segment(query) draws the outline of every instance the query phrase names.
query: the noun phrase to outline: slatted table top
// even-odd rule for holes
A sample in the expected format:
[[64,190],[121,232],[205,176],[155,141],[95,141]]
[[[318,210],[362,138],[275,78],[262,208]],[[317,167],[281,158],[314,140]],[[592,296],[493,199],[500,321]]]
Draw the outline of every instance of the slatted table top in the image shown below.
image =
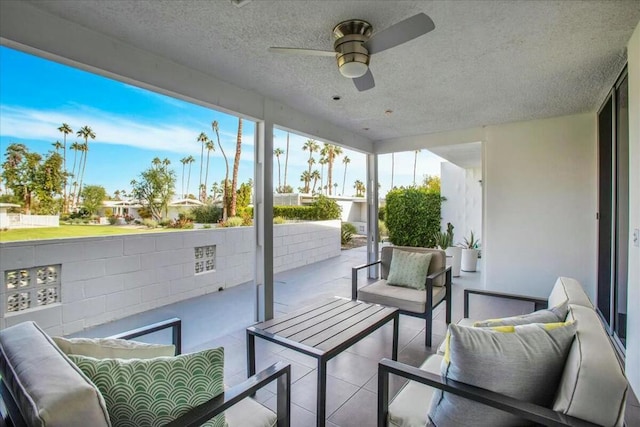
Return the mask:
[[271,320],[260,323],[248,328],[248,332],[261,337],[301,351],[311,356],[320,357],[329,353],[338,353],[347,346],[357,341],[397,315],[398,308],[394,308],[336,297]]

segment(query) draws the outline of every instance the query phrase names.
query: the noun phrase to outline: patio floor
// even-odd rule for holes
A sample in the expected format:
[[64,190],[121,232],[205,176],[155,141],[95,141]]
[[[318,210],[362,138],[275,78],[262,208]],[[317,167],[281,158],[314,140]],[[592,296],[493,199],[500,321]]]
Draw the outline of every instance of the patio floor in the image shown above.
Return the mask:
[[[237,384],[246,378],[246,343],[245,328],[253,323],[254,297],[253,284],[247,283],[223,291],[174,304],[84,331],[81,335],[97,337],[109,335],[172,317],[182,318],[183,328],[183,353],[221,346],[225,348],[225,382],[229,385]],[[328,363],[327,410],[327,427],[367,427],[376,425],[377,362],[384,357],[391,358],[392,329],[390,323],[354,345]],[[343,251],[339,257],[309,265],[275,275],[275,303],[276,317],[321,299],[336,296],[350,297],[351,267],[366,263],[366,247]],[[293,427],[315,426],[316,363],[314,359],[277,345],[256,338],[256,357],[258,371],[280,360],[292,365],[291,415]],[[426,357],[437,349],[445,335],[444,303],[434,311],[433,335],[433,348],[424,347],[424,320],[401,315],[399,341],[399,361],[418,367]],[[452,321],[456,321],[463,316],[463,289],[481,287],[481,272],[471,273],[462,272],[462,276],[453,279]],[[479,300],[471,304],[479,310],[471,315],[478,318],[511,315],[525,312],[531,308],[519,303],[497,305],[487,300]],[[635,397],[631,395],[627,409],[627,425],[640,425],[640,405]],[[273,409],[275,405],[275,385],[271,384],[257,394],[256,399]],[[392,379],[392,395],[405,383]]]

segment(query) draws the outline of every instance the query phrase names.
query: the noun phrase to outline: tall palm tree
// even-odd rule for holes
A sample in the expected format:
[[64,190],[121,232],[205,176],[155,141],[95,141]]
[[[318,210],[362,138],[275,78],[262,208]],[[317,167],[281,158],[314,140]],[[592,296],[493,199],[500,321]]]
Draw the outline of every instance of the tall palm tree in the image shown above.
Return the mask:
[[364,195],[365,187],[363,182],[359,180],[356,180],[354,184],[354,187],[356,191],[356,197],[363,197]]
[[201,200],[201,196],[202,178],[204,154],[204,148],[206,143],[209,139],[207,135],[203,132],[202,131],[198,137],[197,136],[197,140],[201,145],[200,170],[199,183],[198,190],[199,188],[199,197]]
[[344,165],[344,170],[343,183],[341,195],[344,196],[345,189],[346,175],[347,170],[347,166],[351,161],[351,159],[347,156],[345,155],[342,160],[342,162]]
[[[75,186],[77,185],[77,179],[75,179],[76,175],[76,169],[77,155],[78,151],[81,151],[81,145],[76,141],[70,145],[70,149],[74,151],[74,157],[72,171],[70,176],[74,178],[73,182],[69,182],[69,190],[70,202],[73,202],[75,199],[76,190]],[[72,194],[71,188],[73,184],[74,189]]]
[[309,165],[309,171],[306,171],[308,175],[307,176],[309,177],[306,183],[305,188],[305,193],[309,193],[310,191],[310,182],[311,178],[310,178],[312,173],[310,171],[312,168],[313,164],[317,163],[316,162],[315,158],[311,157],[312,158],[309,158],[307,162]]
[[318,179],[320,179],[320,172],[316,169],[311,173],[310,178],[311,179],[313,179],[313,187],[311,191],[312,194],[314,194]]
[[417,185],[416,184],[416,170],[418,153],[422,152],[420,151],[422,150],[418,149],[414,151],[414,159],[413,178],[413,186]]
[[326,155],[328,161],[327,163],[328,165],[327,180],[329,195],[331,195],[332,188],[333,184],[332,182],[333,168],[333,164],[335,160],[336,156],[342,155],[342,148],[334,145],[325,143]]
[[195,159],[193,156],[189,155],[186,159],[186,162],[189,166],[187,181],[186,192],[185,198],[190,194],[189,191],[190,182],[191,166],[195,161]]
[[326,185],[324,185],[324,165],[328,164],[327,163],[327,159],[324,155],[320,157],[319,162],[321,166],[321,170],[320,172],[321,178],[320,176],[321,186],[321,191],[322,189],[326,190]]
[[207,140],[205,143],[205,147],[207,151],[207,160],[205,172],[205,180],[202,189],[201,201],[205,202],[207,198],[206,190],[207,188],[209,168],[210,157],[210,153],[216,149],[212,140]]
[[61,141],[57,141],[53,143],[52,144],[57,154],[58,152],[59,154],[59,150],[63,147],[62,143],[59,142]]
[[78,137],[83,137],[85,141],[84,146],[84,158],[82,168],[82,173],[80,177],[79,191],[77,196],[79,201],[79,197],[82,191],[82,183],[84,176],[88,154],[89,149],[88,138],[95,139],[96,135],[94,131],[87,125],[83,126],[76,134]]
[[303,171],[303,172],[300,177],[300,179],[304,184],[304,186],[302,190],[304,193],[308,193],[310,185],[311,175],[308,171]]
[[228,217],[228,212],[227,208],[228,204],[227,200],[228,198],[227,189],[229,178],[228,180],[229,171],[229,167],[228,160],[224,151],[221,144],[219,134],[219,125],[217,121],[213,121],[211,125],[214,132],[215,132],[218,144],[224,159],[225,163],[226,172],[225,173],[225,179],[223,185],[223,221],[226,221]]
[[184,190],[184,177],[185,167],[188,161],[188,157],[183,157],[180,161],[182,165],[181,184],[181,194],[183,199],[185,199],[186,198]]
[[287,187],[287,174],[288,168],[289,148],[289,132],[287,132],[286,148],[285,155],[285,159],[284,178],[284,187]]
[[73,133],[72,129],[67,123],[63,123],[58,129],[63,135],[63,164],[65,175],[63,201],[64,199],[63,208],[63,212],[68,212],[67,187],[67,179],[68,173],[67,175],[66,158],[66,152],[67,148],[66,143],[67,135]]
[[276,148],[274,151],[274,155],[276,156],[278,167],[278,191],[279,193],[282,189],[281,178],[280,157],[285,152],[280,148]]
[[319,147],[318,143],[314,140],[310,139],[304,143],[303,148],[302,146],[303,151],[309,151],[309,158],[308,162],[309,166],[308,170],[309,176],[311,173],[312,165],[313,163],[311,162],[312,156],[314,152],[318,151]]
[[230,211],[231,216],[236,216],[237,195],[238,179],[238,174],[241,156],[242,135],[243,119],[239,116],[236,144],[236,148],[234,160],[232,177],[231,196],[231,207]]
[[391,189],[395,188],[394,187],[394,183],[393,185],[394,179],[394,167],[395,165],[394,154],[392,151],[392,155],[391,157],[392,161],[391,178]]

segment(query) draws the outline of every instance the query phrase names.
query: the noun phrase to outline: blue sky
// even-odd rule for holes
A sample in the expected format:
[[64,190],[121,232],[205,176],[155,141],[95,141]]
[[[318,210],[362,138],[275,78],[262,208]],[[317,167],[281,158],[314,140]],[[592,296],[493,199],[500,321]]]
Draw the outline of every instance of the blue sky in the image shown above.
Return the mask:
[[[69,124],[75,132],[67,137],[67,146],[75,141],[84,142],[74,134],[81,127],[87,125],[94,130],[97,138],[89,141],[89,151],[84,183],[104,186],[111,195],[116,190],[130,191],[130,182],[149,166],[153,157],[168,158],[178,177],[176,188],[180,193],[182,169],[181,158],[192,154],[196,160],[192,167],[189,192],[195,194],[199,180],[200,158],[200,144],[196,140],[201,131],[215,139],[211,126],[213,119],[219,122],[221,143],[232,167],[238,123],[237,117],[162,95],[5,47],[0,47],[0,147],[3,158],[7,145],[16,142],[24,143],[31,151],[43,153],[53,150],[52,143],[63,140],[63,136],[57,129],[63,122]],[[300,149],[307,138],[291,133],[288,178],[288,183],[295,188],[301,185],[299,178],[307,166],[308,153]],[[239,175],[241,183],[253,177],[254,139],[254,123],[244,119],[242,153]],[[351,160],[347,168],[345,195],[352,195],[355,179],[366,180],[365,155],[349,150],[344,150]],[[413,180],[413,152],[395,154],[394,185],[410,185]],[[419,180],[424,174],[439,175],[441,159],[424,150],[418,155],[417,176]],[[211,153],[208,183],[224,179],[225,168],[223,158],[216,143],[216,151]],[[388,191],[391,179],[391,155],[384,155],[379,158],[381,193]],[[341,193],[344,168],[340,158],[335,166],[334,181],[339,183]],[[275,130],[274,147],[286,148],[286,132]],[[73,152],[67,151],[67,168],[71,171]],[[278,183],[277,166],[274,160],[274,186]],[[280,160],[284,169],[284,156]]]

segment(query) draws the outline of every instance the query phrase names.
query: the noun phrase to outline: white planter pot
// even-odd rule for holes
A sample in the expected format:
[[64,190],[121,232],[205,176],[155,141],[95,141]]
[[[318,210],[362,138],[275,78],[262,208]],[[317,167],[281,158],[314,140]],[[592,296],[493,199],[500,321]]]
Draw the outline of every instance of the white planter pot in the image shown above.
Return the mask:
[[479,250],[475,249],[462,249],[462,258],[461,267],[462,271],[469,272],[475,272],[477,267],[477,263]]
[[452,276],[454,277],[458,277],[460,276],[462,257],[462,247],[449,247],[445,250],[447,257],[451,258]]

